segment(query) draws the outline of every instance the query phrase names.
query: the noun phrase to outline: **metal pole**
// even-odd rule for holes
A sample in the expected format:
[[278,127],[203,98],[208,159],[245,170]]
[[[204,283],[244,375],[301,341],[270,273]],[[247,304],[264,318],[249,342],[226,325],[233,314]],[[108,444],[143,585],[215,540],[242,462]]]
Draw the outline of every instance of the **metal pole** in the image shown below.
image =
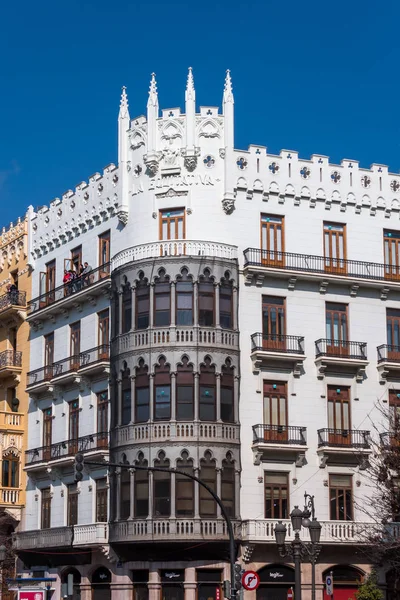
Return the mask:
[[300,536],[298,530],[295,533],[295,538],[293,542],[294,557],[295,571],[295,600],[301,600],[301,545]]
[[316,598],[315,579],[315,562],[314,556],[311,560],[312,568],[312,600],[315,600]]

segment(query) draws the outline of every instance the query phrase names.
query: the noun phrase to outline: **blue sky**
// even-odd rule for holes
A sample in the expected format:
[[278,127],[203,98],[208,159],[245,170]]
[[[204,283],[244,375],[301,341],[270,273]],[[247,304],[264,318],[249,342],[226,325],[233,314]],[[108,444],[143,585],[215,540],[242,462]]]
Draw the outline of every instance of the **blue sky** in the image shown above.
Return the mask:
[[183,106],[187,67],[193,66],[198,105],[220,105],[226,67],[231,69],[235,95],[236,127],[235,147],[246,148],[250,143],[266,145],[270,153],[278,153],[281,148],[297,150],[303,158],[315,153],[328,155],[333,163],[345,158],[357,159],[366,168],[373,162],[387,164],[394,173],[400,171],[400,3],[395,0],[377,3],[370,0],[305,1],[291,0],[236,0],[195,3],[180,1],[167,2],[115,0],[21,1],[2,3],[0,23],[0,54],[2,58],[0,76],[0,227],[25,213],[27,205],[45,204],[117,159],[116,134],[120,87],[127,85],[132,117],[145,112],[150,72],[156,71],[161,108]]

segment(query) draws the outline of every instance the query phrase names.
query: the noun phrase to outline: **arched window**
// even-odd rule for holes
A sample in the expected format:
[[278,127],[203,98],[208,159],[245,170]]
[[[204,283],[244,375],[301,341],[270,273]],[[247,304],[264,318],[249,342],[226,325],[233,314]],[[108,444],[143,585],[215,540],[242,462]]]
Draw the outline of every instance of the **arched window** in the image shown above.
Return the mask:
[[226,509],[228,514],[231,518],[235,517],[235,466],[232,458],[228,452],[227,457],[222,464],[221,487],[221,499]]
[[188,364],[188,357],[182,357],[182,363],[178,365],[176,379],[176,420],[193,420],[194,416],[194,385],[193,366]]
[[200,277],[198,288],[198,311],[199,309],[198,320],[200,326],[214,326],[215,320],[215,302],[214,283],[213,278],[210,277],[210,271],[207,269],[204,270],[204,275]]
[[[359,570],[349,565],[336,565],[326,570],[323,574],[323,581],[325,582],[327,575],[331,575],[334,583],[335,595],[335,599],[342,600],[355,600],[355,594],[359,586],[364,581],[363,573]],[[326,590],[324,586],[324,593],[323,600],[330,600],[331,597],[326,594]]]
[[199,387],[199,417],[201,421],[215,421],[216,417],[216,384],[215,367],[211,363],[211,358],[206,357],[203,364],[200,366]]
[[[131,475],[129,470],[125,468],[121,468],[120,475],[120,518],[124,520],[129,518],[130,514],[130,479]],[[128,462],[125,455],[123,455],[123,459],[122,461],[124,464],[128,464]]]
[[150,416],[150,393],[148,368],[143,359],[140,359],[139,364],[136,370],[135,387],[135,422],[139,423],[148,421]]
[[15,488],[19,488],[19,458],[12,455],[3,456],[2,463],[2,487]]
[[[147,518],[149,510],[149,472],[146,470],[135,470],[134,489],[135,490],[134,507],[135,517],[140,518]],[[144,467],[148,467],[148,462],[144,458],[143,453],[139,453],[138,458],[135,462],[135,465]]]
[[177,278],[176,287],[176,324],[180,326],[191,326],[193,323],[193,283],[192,279],[188,274],[188,270],[184,268],[181,276]]
[[72,578],[73,586],[73,594],[68,596],[71,600],[79,600],[81,596],[80,591],[81,575],[77,569],[71,568],[64,572],[61,579],[62,584],[67,584]]
[[221,420],[225,422],[234,422],[234,369],[229,358],[227,358],[222,368],[221,377]]
[[[212,458],[211,452],[205,451],[205,457],[200,462],[201,465],[199,478],[205,482],[216,494],[217,491],[217,474],[215,466],[215,462]],[[206,489],[199,485],[200,505],[200,517],[215,517],[217,513],[217,506],[215,501]]]
[[169,420],[171,415],[171,390],[170,371],[170,367],[165,358],[161,357],[159,361],[159,365],[156,365],[155,369],[154,384],[154,420]]
[[[153,499],[153,513],[155,517],[170,517],[171,479],[171,474],[168,472],[159,472],[155,471],[153,477],[154,498]],[[169,468],[171,463],[167,460],[164,452],[160,450],[159,457],[155,462],[154,465],[162,468]]]
[[[194,481],[183,475],[177,473],[176,476],[175,489],[176,503],[176,517],[194,517]],[[193,462],[186,451],[182,451],[181,458],[177,462],[176,468],[190,475],[194,475]]]
[[154,291],[154,326],[169,326],[171,319],[171,298],[169,277],[165,275],[165,270],[161,269],[159,273],[159,277],[156,280]]
[[111,600],[111,590],[110,586],[111,580],[111,572],[107,568],[102,566],[95,571],[92,576],[92,596],[93,600]]
[[145,329],[149,327],[150,299],[150,287],[147,280],[144,276],[144,272],[139,272],[139,280],[136,287],[136,329]]
[[129,283],[127,283],[123,286],[122,303],[122,333],[126,333],[130,331],[132,326],[132,292]]
[[131,421],[131,387],[130,372],[127,368],[124,362],[124,371],[122,375],[122,398],[121,425],[128,425]]
[[230,275],[227,271],[224,278],[221,281],[220,285],[219,302],[219,308],[220,324],[222,328],[232,329],[233,325],[233,289],[232,282],[229,278]]

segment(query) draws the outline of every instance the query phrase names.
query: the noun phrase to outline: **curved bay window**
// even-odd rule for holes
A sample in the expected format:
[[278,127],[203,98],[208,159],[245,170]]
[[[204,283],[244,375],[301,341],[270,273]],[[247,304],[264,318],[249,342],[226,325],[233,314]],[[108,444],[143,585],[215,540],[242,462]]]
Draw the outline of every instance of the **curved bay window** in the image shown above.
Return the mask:
[[[194,517],[194,481],[183,475],[177,473],[175,483],[175,495],[176,517]],[[177,461],[176,468],[190,475],[194,476],[193,460],[188,458],[188,454],[185,450],[182,454],[182,458]]]
[[182,277],[177,278],[176,287],[176,324],[180,326],[189,326],[193,325],[193,313],[194,295],[193,290],[194,288],[192,279],[188,274],[188,269],[182,269]]
[[216,417],[216,382],[215,367],[211,363],[211,359],[206,356],[204,363],[200,366],[199,387],[199,417],[201,421],[215,421]]
[[215,322],[215,291],[213,278],[210,277],[210,271],[205,268],[204,274],[200,279],[198,285],[198,322],[200,326],[214,326]]
[[[213,460],[211,454],[208,450],[205,454],[205,458],[200,461],[200,465],[201,465],[199,478],[203,481],[217,494],[217,474],[215,464],[215,460]],[[206,489],[199,485],[200,507],[200,517],[216,517],[217,513],[217,506],[215,501]]]
[[221,420],[225,422],[234,422],[234,369],[229,358],[227,358],[222,368],[221,377]]
[[126,333],[130,331],[132,326],[132,292],[129,283],[126,283],[123,288],[122,301],[122,333]]
[[19,459],[13,455],[3,456],[2,463],[2,487],[15,488],[19,488]]
[[[134,513],[136,518],[146,518],[149,513],[149,472],[146,470],[135,470],[134,489]],[[144,458],[143,453],[139,453],[138,460],[134,462],[136,466],[147,467],[149,463]]]
[[233,329],[233,287],[232,283],[229,279],[229,272],[225,272],[225,278],[221,280],[219,295],[219,310],[220,324],[222,328]]
[[136,312],[135,310],[136,318],[136,329],[145,329],[149,327],[150,303],[150,287],[147,280],[144,276],[144,272],[139,272],[139,280],[136,287]]
[[121,416],[120,425],[128,425],[131,421],[131,388],[130,371],[125,367],[122,378],[122,399]]
[[234,463],[232,459],[231,455],[228,454],[226,459],[222,463],[221,486],[221,499],[230,518],[235,518],[235,472]]
[[188,363],[188,357],[182,357],[182,363],[178,365],[176,379],[176,420],[193,420],[194,416],[194,383],[193,366]]
[[150,385],[149,381],[148,368],[143,359],[140,359],[139,364],[136,370],[135,387],[135,422],[139,423],[148,421],[150,417]]
[[156,279],[154,290],[154,326],[169,326],[171,321],[171,298],[169,277],[165,275],[165,270],[161,269],[159,273],[160,276]]
[[170,368],[169,364],[167,364],[165,358],[161,357],[159,361],[159,365],[156,365],[155,369],[154,384],[154,420],[169,420],[171,417],[171,391]]
[[[153,503],[153,513],[155,517],[169,517],[171,510],[170,502],[171,494],[171,473],[167,472],[159,472],[155,471],[153,475],[153,488],[154,492]],[[170,461],[165,456],[164,452],[160,451],[158,460],[155,461],[154,466],[165,468],[170,468]]]

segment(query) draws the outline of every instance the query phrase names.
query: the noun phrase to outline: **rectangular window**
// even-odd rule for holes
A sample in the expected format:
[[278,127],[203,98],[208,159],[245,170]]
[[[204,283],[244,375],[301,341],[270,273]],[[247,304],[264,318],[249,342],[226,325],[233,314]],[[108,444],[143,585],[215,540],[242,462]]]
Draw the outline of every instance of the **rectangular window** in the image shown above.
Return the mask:
[[98,393],[97,394],[97,431],[98,435],[97,442],[97,446],[106,447],[108,444],[108,391],[103,391]]
[[130,331],[132,327],[132,295],[131,288],[126,285],[122,297],[122,333],[126,333]]
[[171,387],[168,385],[155,385],[155,403],[154,418],[157,420],[169,420],[171,412]]
[[16,457],[3,457],[2,464],[2,487],[19,488],[19,459]]
[[157,517],[163,516],[167,517],[170,516],[170,508],[171,486],[171,478],[170,473],[155,472],[153,480],[154,486],[154,516]]
[[348,306],[345,304],[326,302],[326,325],[327,351],[328,353],[346,355],[349,353],[348,340],[348,319],[347,314]]
[[[206,489],[201,486],[199,487],[200,505],[200,517],[215,517],[217,510],[217,506],[215,501]],[[210,487],[214,493],[217,493],[217,489],[216,471],[215,466],[202,465],[200,471],[200,479],[206,483]]]
[[67,486],[68,493],[67,500],[67,525],[70,526],[76,525],[78,522],[78,493],[77,484],[75,483]]
[[[131,419],[131,388],[127,389],[122,389],[122,408],[121,425],[126,425],[130,423]],[[128,380],[128,384],[130,384],[130,380]]]
[[189,326],[193,325],[193,282],[176,282],[176,324],[180,326]]
[[55,289],[56,285],[56,261],[54,260],[46,264],[46,276],[45,280],[46,284],[46,290],[44,291],[49,292]]
[[71,250],[71,264],[69,268],[73,270],[78,274],[80,273],[80,268],[82,264],[82,246],[78,246],[78,247]]
[[110,338],[109,319],[109,308],[98,313],[98,345],[101,347],[99,351],[99,357],[100,359],[104,358],[108,359],[109,355],[108,346]]
[[120,477],[120,518],[124,520],[128,519],[130,515],[130,471],[126,469],[122,469]]
[[384,230],[384,251],[385,273],[385,277],[392,279],[398,279],[400,276],[400,231]]
[[264,429],[264,439],[267,441],[286,441],[288,438],[287,423],[288,419],[287,394],[287,387],[286,383],[264,381],[263,386],[264,424],[269,426]]
[[76,454],[78,450],[79,426],[79,413],[80,411],[79,406],[79,402],[80,401],[76,400],[69,403],[69,454]]
[[140,518],[147,518],[149,510],[149,485],[148,472],[143,470],[135,471],[135,517]]
[[135,422],[147,422],[149,419],[150,395],[150,390],[148,386],[144,387],[137,387],[135,396],[136,402],[136,415]]
[[52,425],[53,421],[52,408],[47,409],[43,410],[43,434],[42,438],[43,452],[43,460],[50,460],[51,456],[52,432]]
[[215,387],[213,386],[200,385],[200,389],[199,390],[200,394],[199,403],[199,417],[201,421],[215,421],[216,417],[216,408]]
[[176,240],[185,239],[185,210],[183,209],[164,210],[160,211],[160,240]]
[[150,296],[150,286],[146,284],[138,285],[136,289],[136,329],[145,329],[149,327]]
[[194,394],[193,385],[189,384],[190,385],[177,385],[176,392],[176,416],[177,420],[193,420],[194,412]]
[[109,264],[110,260],[110,231],[107,231],[102,234],[98,236],[98,244],[99,254],[98,263],[100,268],[99,277],[101,278],[107,276],[110,272],[110,268]]
[[70,364],[70,368],[71,370],[79,368],[80,355],[81,347],[80,349],[81,333],[81,325],[80,321],[70,324],[70,355],[71,359]]
[[44,365],[45,367],[44,372],[44,376],[45,380],[50,380],[53,375],[53,370],[52,366],[54,362],[54,332],[44,336]]
[[264,472],[265,492],[265,518],[270,519],[289,519],[289,491],[288,474],[286,473],[274,472]]
[[[176,513],[177,517],[194,517],[194,482],[183,475],[177,473],[176,476],[175,490],[176,496]],[[187,473],[193,476],[193,467],[189,467],[179,466],[178,469]]]
[[285,338],[286,330],[285,299],[286,298],[270,296],[262,296],[262,314],[263,336],[263,348],[270,350],[284,350],[286,346],[286,342]]
[[261,235],[262,263],[273,266],[284,266],[284,217],[273,215],[262,214],[260,226],[261,228]]
[[388,351],[388,358],[392,360],[400,360],[400,311],[392,308],[386,310],[387,339]]
[[231,285],[221,285],[220,288],[219,300],[220,320],[220,324],[222,328],[231,329],[233,326],[233,289]]
[[108,518],[108,499],[107,478],[96,479],[96,522],[107,522]]
[[324,247],[325,267],[325,271],[338,274],[342,273],[346,273],[347,268],[345,263],[346,257],[346,225],[330,222],[324,222]]
[[330,520],[342,520],[349,521],[353,520],[352,480],[352,475],[336,475],[330,474],[329,479],[330,507]]
[[49,529],[51,526],[51,493],[50,488],[44,488],[41,492],[41,529]]
[[154,325],[162,327],[163,326],[169,326],[170,324],[171,313],[170,306],[171,301],[170,290],[170,283],[168,282],[163,283],[157,282],[154,288]]
[[329,443],[337,445],[351,445],[351,434],[349,430],[351,429],[350,393],[350,388],[343,386],[339,387],[331,385],[328,388],[328,415]]
[[214,325],[214,312],[215,308],[214,291],[214,284],[211,282],[200,282],[198,285],[198,295],[199,317],[199,325],[213,327]]

